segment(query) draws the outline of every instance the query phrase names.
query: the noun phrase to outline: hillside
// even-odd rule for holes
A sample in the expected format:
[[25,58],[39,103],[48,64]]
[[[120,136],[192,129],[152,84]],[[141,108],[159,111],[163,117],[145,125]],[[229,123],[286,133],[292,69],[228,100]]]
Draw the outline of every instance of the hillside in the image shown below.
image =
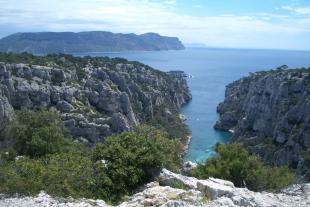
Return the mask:
[[310,86],[310,69],[299,69],[285,70],[281,69],[265,72],[258,72],[229,84],[226,89],[225,100],[218,107],[220,118],[214,128],[233,131],[231,142],[241,142],[250,152],[260,155],[265,162],[278,165],[288,165],[290,168],[295,169],[297,174],[304,175],[309,179],[310,174],[309,170],[310,164]]
[[51,32],[29,33],[16,33],[3,38],[0,41],[0,52],[13,52],[17,53],[26,52],[38,54],[59,53],[70,53],[93,52],[104,52],[127,51],[136,51],[171,50],[179,50],[184,49],[184,47],[177,37],[171,37],[161,36],[155,33],[148,33],[139,35],[133,34],[126,34],[96,31],[92,32],[81,32],[77,33],[69,32]]
[[182,138],[185,143],[188,130],[179,115],[180,106],[191,99],[191,94],[185,79],[180,76],[159,71],[137,62],[130,62],[124,59],[116,58],[112,59],[105,57],[88,57],[80,58],[67,55],[52,55],[39,57],[27,54],[19,55],[0,53],[0,131],[11,117],[14,111],[23,108],[32,109],[45,108],[53,108],[60,112],[65,125],[73,137],[78,138],[87,143],[92,144],[97,142],[110,135],[130,130],[141,124],[148,124],[164,130],[173,138]]

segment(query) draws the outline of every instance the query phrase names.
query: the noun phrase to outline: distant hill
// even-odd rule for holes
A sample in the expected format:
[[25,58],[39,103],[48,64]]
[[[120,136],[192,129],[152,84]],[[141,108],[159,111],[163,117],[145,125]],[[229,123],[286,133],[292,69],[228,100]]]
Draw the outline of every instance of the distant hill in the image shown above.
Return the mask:
[[93,31],[89,32],[81,32],[77,33],[69,32],[50,32],[28,33],[16,33],[0,39],[0,52],[13,52],[18,53],[22,52],[37,53],[62,53],[85,52],[104,52],[127,51],[145,51],[168,50],[181,50],[185,48],[181,41],[175,37],[168,37],[153,33],[147,33],[139,35],[133,34],[126,34],[97,31]]

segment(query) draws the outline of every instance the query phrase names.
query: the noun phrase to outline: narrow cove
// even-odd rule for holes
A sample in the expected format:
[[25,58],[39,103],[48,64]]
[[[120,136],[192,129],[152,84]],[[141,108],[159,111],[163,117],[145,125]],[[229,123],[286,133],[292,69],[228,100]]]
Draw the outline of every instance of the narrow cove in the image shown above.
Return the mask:
[[185,160],[198,162],[206,159],[214,154],[213,147],[217,142],[223,143],[227,143],[230,137],[230,133],[215,130],[213,127],[218,119],[216,108],[219,103],[224,100],[225,90],[225,86],[234,81],[242,77],[247,76],[250,72],[254,72],[262,70],[269,70],[285,64],[291,67],[302,67],[310,64],[309,56],[310,52],[304,51],[265,50],[229,49],[206,48],[189,48],[179,51],[163,51],[141,52],[98,53],[76,54],[77,55],[103,56],[116,57],[122,57],[130,60],[139,61],[152,67],[158,69],[165,71],[176,70],[182,70],[189,75],[188,83],[194,99],[182,107],[181,111],[187,118],[186,122],[192,133],[192,138]]

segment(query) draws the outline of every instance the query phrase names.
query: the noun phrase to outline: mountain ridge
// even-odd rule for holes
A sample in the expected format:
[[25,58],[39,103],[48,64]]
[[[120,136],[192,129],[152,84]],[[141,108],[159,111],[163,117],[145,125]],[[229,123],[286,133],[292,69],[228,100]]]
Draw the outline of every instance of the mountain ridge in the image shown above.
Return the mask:
[[132,33],[127,34],[102,31],[87,31],[83,32],[43,32],[15,33],[0,39],[0,52],[13,52],[17,53],[26,52],[39,54],[41,53],[45,54],[50,53],[71,53],[94,52],[107,52],[130,51],[147,51],[170,50],[181,50],[185,48],[181,41],[176,37],[172,37],[162,36],[156,33],[147,33],[139,35]]

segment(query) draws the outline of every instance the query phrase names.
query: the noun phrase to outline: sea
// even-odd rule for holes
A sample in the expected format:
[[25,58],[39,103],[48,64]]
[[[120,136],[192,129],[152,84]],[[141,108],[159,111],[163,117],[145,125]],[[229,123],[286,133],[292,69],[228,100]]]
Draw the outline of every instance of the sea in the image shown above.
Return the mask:
[[186,122],[191,131],[192,137],[185,160],[196,162],[200,162],[215,154],[213,147],[217,142],[224,143],[229,142],[230,137],[230,133],[216,130],[213,127],[219,117],[216,111],[217,105],[224,100],[225,88],[227,84],[246,76],[251,72],[274,69],[282,65],[286,65],[291,68],[310,67],[310,51],[269,50],[255,49],[234,49],[212,48],[188,48],[184,50],[174,51],[127,52],[107,53],[91,53],[75,54],[78,55],[103,56],[116,57],[122,57],[130,60],[139,61],[161,71],[182,70],[189,76],[187,80],[192,93],[193,99],[187,104],[182,107],[181,111],[187,118]]

